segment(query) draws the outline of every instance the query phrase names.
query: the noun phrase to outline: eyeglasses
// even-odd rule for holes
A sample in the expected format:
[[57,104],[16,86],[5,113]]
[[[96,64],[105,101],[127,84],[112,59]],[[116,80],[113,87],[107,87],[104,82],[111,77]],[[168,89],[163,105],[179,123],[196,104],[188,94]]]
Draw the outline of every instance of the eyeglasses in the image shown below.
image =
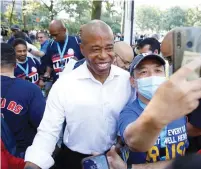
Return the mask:
[[121,56],[116,53],[115,52],[115,57],[119,57],[120,59],[125,65],[130,66],[131,62],[124,60]]
[[38,37],[38,39],[42,39],[44,37]]

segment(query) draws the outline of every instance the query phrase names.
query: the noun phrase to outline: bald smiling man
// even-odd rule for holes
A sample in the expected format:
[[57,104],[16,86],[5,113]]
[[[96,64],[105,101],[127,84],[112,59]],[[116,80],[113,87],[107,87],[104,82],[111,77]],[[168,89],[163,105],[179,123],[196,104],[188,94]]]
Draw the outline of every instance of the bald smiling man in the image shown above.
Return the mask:
[[107,24],[99,20],[93,20],[85,25],[82,29],[81,37],[82,41],[80,46],[82,53],[85,57],[86,61],[71,73],[61,76],[53,86],[48,97],[45,112],[32,146],[27,149],[25,159],[28,163],[26,165],[26,169],[50,168],[55,163],[51,156],[59,137],[64,121],[66,121],[66,125],[63,140],[64,144],[62,147],[64,153],[60,163],[62,169],[82,169],[81,164],[81,160],[86,157],[91,156],[93,152],[103,153],[110,149],[111,146],[115,144],[117,135],[117,122],[120,112],[129,100],[131,93],[131,89],[128,72],[112,64],[114,61],[114,39],[112,30]]
[[115,65],[125,70],[128,70],[131,63],[134,57],[134,53],[132,47],[125,42],[121,41],[114,43],[114,50],[115,54],[114,65]]

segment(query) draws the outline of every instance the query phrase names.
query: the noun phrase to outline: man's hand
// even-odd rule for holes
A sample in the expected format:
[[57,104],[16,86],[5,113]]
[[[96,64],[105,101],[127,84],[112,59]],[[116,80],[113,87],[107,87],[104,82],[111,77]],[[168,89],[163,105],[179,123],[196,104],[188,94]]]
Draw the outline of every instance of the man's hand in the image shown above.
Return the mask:
[[187,64],[181,68],[175,73],[171,76],[169,80],[160,86],[156,92],[156,93],[146,108],[145,111],[151,109],[151,110],[158,109],[154,111],[147,111],[147,115],[150,115],[155,122],[160,124],[160,125],[164,126],[171,122],[188,114],[198,107],[199,103],[199,99],[201,98],[201,78],[191,81],[187,81],[187,77],[197,68],[201,67],[201,58],[199,58]]
[[125,162],[124,164],[124,162],[120,157],[115,150],[115,146],[113,146],[107,154],[107,158],[109,163],[110,169],[127,169],[127,166]]
[[43,80],[39,80],[39,84],[37,84],[41,87],[39,88],[43,88],[45,86],[45,82]]
[[45,72],[44,75],[44,77],[50,78],[50,73],[49,72]]
[[25,169],[39,169],[41,168],[36,165],[30,162],[26,162],[26,164],[24,168]]

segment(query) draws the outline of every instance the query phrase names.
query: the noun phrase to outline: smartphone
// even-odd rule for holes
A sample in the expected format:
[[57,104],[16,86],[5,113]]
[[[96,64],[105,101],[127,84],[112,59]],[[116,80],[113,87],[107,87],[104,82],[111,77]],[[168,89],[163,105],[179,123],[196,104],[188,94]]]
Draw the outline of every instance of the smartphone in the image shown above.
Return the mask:
[[83,169],[109,169],[109,166],[106,155],[102,154],[101,155],[93,156],[85,158],[82,161],[82,165]]
[[[182,28],[177,28],[173,30],[173,70],[174,72],[178,70],[181,66],[186,64],[191,61],[195,58],[197,57],[201,57],[201,27],[180,27]],[[191,79],[196,79],[200,77],[201,77],[201,68],[198,68],[188,79],[193,80]]]

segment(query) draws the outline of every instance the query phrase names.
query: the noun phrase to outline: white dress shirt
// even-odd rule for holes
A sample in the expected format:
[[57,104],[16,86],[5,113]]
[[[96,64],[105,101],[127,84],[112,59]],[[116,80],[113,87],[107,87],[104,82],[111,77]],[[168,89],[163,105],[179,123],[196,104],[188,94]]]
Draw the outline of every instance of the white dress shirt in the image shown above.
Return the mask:
[[59,137],[60,132],[65,119],[67,124],[65,128],[63,140],[66,146],[73,151],[76,151],[83,154],[91,154],[95,152],[102,153],[109,149],[115,143],[117,134],[117,121],[120,113],[130,98],[131,90],[129,79],[129,73],[113,65],[112,64],[110,74],[104,84],[103,84],[96,80],[88,69],[86,62],[85,63],[70,73],[60,77],[53,86],[48,97],[45,112],[32,145],[26,150],[25,160],[33,163],[44,169],[51,167],[54,162],[51,156]]

